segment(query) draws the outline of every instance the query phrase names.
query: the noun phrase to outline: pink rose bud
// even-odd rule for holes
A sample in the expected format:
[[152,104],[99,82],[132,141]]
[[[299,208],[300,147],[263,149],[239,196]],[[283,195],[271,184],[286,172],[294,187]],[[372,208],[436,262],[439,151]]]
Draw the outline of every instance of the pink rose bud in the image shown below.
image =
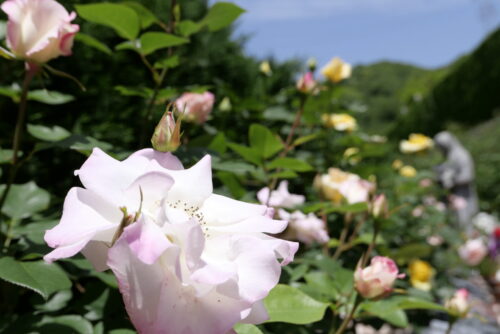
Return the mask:
[[458,317],[465,317],[469,310],[470,306],[468,302],[468,296],[469,292],[465,289],[460,289],[455,292],[454,296],[445,302],[445,307],[454,315]]
[[151,139],[151,142],[154,149],[161,152],[173,152],[181,145],[180,141],[181,135],[180,131],[181,121],[182,118],[179,118],[176,123],[172,112],[167,111],[162,117],[155,129],[154,133]]
[[313,93],[314,90],[316,86],[316,82],[314,79],[313,74],[312,72],[308,72],[301,76],[297,82],[296,86],[298,91],[305,94]]
[[30,63],[42,64],[61,55],[67,56],[71,54],[74,36],[79,30],[79,26],[70,22],[76,17],[76,12],[68,13],[64,7],[57,2],[52,0],[7,0],[1,5],[1,9],[8,15],[7,34],[7,45],[15,56],[25,60]]
[[364,297],[370,299],[379,297],[383,297],[391,292],[394,283],[397,278],[403,278],[405,274],[398,274],[398,268],[394,261],[388,257],[376,256],[371,261],[370,266],[363,269],[358,267],[354,275],[355,286],[357,291]]
[[384,194],[378,194],[373,201],[372,206],[372,214],[374,218],[384,217],[387,216],[388,211],[388,207],[387,200]]
[[200,124],[204,123],[207,119],[212,110],[214,102],[214,95],[209,92],[205,92],[201,94],[197,93],[185,93],[179,98],[175,102],[175,104],[180,113],[184,113],[184,119],[189,122],[194,122]]

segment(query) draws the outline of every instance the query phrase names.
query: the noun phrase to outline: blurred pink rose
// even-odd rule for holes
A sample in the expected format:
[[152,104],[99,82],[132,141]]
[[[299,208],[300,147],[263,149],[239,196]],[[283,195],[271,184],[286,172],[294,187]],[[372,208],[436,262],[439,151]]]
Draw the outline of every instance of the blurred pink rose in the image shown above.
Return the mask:
[[68,13],[64,7],[57,2],[52,0],[7,0],[1,5],[1,9],[8,15],[7,34],[7,45],[16,56],[26,60],[27,62],[40,64],[62,55],[66,56],[71,54],[74,36],[79,30],[79,26],[70,22],[77,16],[74,12]]
[[425,188],[432,186],[433,182],[430,178],[425,178],[421,180],[420,179],[419,185],[420,187]]
[[288,222],[270,219],[267,206],[242,202],[213,193],[211,162],[210,156],[206,156],[189,169],[184,169],[179,160],[171,154],[147,149],[136,152],[123,161],[117,161],[97,148],[76,173],[85,188],[77,187],[71,189],[66,197],[61,222],[45,234],[45,241],[55,249],[44,257],[47,262],[72,256],[81,251],[99,271],[111,268],[116,277],[129,316],[139,333],[156,334],[164,333],[211,334],[227,333],[237,322],[260,323],[268,318],[262,301],[278,282],[282,266],[290,262],[298,248],[298,243],[281,240],[268,235],[283,232]]
[[470,306],[468,300],[469,291],[465,289],[460,289],[455,292],[454,296],[445,302],[445,307],[458,317],[465,317],[469,310]]
[[369,299],[383,296],[391,292],[394,283],[397,278],[403,278],[405,274],[398,274],[398,268],[394,261],[388,257],[376,256],[371,261],[370,265],[363,269],[359,267],[356,269],[354,277],[355,285],[358,292],[364,297]]
[[427,243],[432,246],[440,246],[442,243],[443,245],[444,240],[441,236],[437,235],[431,235],[426,238]]
[[183,119],[190,122],[195,122],[199,124],[206,122],[210,113],[211,113],[215,99],[213,94],[209,92],[205,92],[201,94],[197,93],[185,93],[175,101],[175,105],[180,113],[184,113]]
[[418,218],[422,216],[424,212],[424,207],[420,205],[413,209],[411,213],[413,217]]
[[464,245],[460,247],[458,251],[460,256],[465,263],[471,266],[476,266],[481,262],[488,252],[488,250],[485,244],[482,239],[478,238],[476,239],[468,240]]
[[450,195],[449,197],[449,201],[452,208],[457,211],[463,209],[467,207],[467,200],[463,197],[454,195]]
[[282,208],[286,208],[290,209],[296,206],[303,204],[306,198],[302,195],[292,194],[288,191],[288,181],[283,181],[279,184],[278,188],[270,193],[267,187],[263,188],[257,193],[257,197],[260,203],[272,207]]
[[329,241],[329,238],[324,221],[320,219],[312,213],[306,215],[300,211],[296,211],[291,214],[284,210],[280,209],[279,212],[279,218],[285,220],[289,221],[289,228],[295,239],[309,245],[315,242],[323,244]]
[[296,86],[297,90],[301,92],[306,94],[311,93],[313,93],[316,87],[316,81],[314,80],[314,76],[312,72],[308,71],[304,75],[300,77],[296,84]]

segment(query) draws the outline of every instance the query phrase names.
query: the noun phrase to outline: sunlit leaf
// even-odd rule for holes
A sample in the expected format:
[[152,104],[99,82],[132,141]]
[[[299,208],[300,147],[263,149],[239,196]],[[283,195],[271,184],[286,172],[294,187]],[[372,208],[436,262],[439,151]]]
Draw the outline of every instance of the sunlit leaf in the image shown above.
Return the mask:
[[98,3],[79,5],[75,6],[80,17],[91,22],[104,25],[114,29],[118,35],[126,39],[133,40],[138,36],[140,28],[140,20],[135,10],[125,5],[103,2],[102,3]]
[[109,47],[92,36],[80,32],[75,36],[75,40],[81,42],[102,52],[106,54],[111,55],[112,51]]
[[[17,220],[29,217],[36,213],[46,209],[49,205],[50,197],[49,193],[45,190],[37,186],[35,182],[31,181],[24,184],[16,184],[12,185],[2,209],[2,212],[13,219]],[[0,194],[5,189],[5,185],[0,185]]]
[[72,134],[67,130],[58,126],[46,127],[48,126],[28,124],[27,127],[27,131],[34,137],[41,140],[53,142],[51,141],[59,141],[69,137]]
[[206,15],[199,23],[207,26],[210,31],[215,31],[219,30],[228,26],[238,18],[241,14],[245,12],[244,10],[233,3],[225,2],[217,2],[211,7]]

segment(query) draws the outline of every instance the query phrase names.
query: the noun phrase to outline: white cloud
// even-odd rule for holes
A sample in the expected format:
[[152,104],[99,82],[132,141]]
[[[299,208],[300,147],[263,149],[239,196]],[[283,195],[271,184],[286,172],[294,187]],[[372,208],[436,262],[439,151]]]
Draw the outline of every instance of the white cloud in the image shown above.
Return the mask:
[[472,2],[471,0],[230,0],[247,10],[246,19],[254,21],[271,20],[288,20],[306,18],[319,18],[330,17],[358,12],[395,15],[419,12],[423,13],[439,11],[445,9],[461,6]]

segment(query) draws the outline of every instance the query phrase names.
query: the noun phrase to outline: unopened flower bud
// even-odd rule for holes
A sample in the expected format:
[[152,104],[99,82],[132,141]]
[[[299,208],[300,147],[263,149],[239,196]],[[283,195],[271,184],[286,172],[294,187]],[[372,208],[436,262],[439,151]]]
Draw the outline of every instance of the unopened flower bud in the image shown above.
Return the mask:
[[375,197],[375,198],[372,203],[372,208],[371,212],[373,217],[375,218],[384,217],[387,215],[388,207],[386,196],[384,194],[380,194]]
[[316,87],[316,82],[314,79],[313,73],[311,72],[307,72],[302,76],[301,76],[297,82],[296,87],[299,92],[306,94],[314,93],[314,91]]
[[161,152],[174,152],[180,145],[180,139],[181,135],[180,130],[181,122],[181,118],[175,121],[173,113],[168,110],[162,117],[155,129],[154,133],[151,139],[151,142],[154,149]]
[[317,65],[317,61],[314,57],[310,57],[307,62],[307,66],[309,71],[314,72],[316,69]]
[[462,318],[466,316],[469,310],[470,306],[468,302],[468,290],[464,289],[460,289],[455,292],[453,297],[446,301],[445,306],[454,316]]
[[397,278],[402,278],[406,275],[398,273],[398,268],[394,261],[388,257],[376,256],[371,261],[370,266],[363,269],[359,267],[356,269],[354,277],[355,287],[358,292],[365,298],[369,299],[387,296],[392,291],[394,283]]

